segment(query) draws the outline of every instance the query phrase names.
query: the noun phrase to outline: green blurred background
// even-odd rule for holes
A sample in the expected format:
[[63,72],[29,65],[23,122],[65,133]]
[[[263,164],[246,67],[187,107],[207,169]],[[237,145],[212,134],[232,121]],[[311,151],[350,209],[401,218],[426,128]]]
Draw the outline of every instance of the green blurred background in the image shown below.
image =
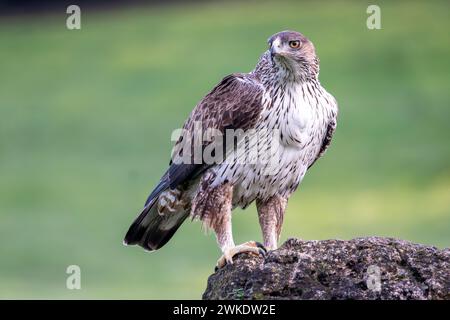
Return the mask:
[[[314,42],[321,60],[321,83],[339,100],[340,118],[334,141],[326,156],[314,166],[290,201],[281,240],[293,237],[305,239],[349,238],[372,235],[396,237],[443,248],[450,246],[450,89],[449,1],[399,2],[258,2],[198,3],[87,10],[82,9],[82,30],[68,31],[65,25],[65,8],[45,15],[3,15],[0,21],[0,298],[136,298],[141,299],[200,298],[219,253],[213,234],[204,235],[199,223],[186,222],[166,247],[154,253],[122,245],[123,236],[142,206],[147,195],[167,166],[171,150],[170,136],[173,129],[180,127],[194,105],[224,76],[230,73],[251,71],[266,46],[266,40],[271,34],[287,29],[299,30]],[[233,228],[236,243],[261,239],[255,208],[251,206],[247,211],[235,210]],[[72,264],[81,266],[82,290],[66,290],[66,267]],[[378,4],[381,8],[382,30],[367,30],[367,4]]]

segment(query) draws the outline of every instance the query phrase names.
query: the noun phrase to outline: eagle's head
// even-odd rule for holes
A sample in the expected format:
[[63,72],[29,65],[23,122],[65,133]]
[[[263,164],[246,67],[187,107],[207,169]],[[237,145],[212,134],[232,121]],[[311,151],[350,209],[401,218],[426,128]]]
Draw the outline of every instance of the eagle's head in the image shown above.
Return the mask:
[[311,41],[299,32],[291,31],[283,31],[273,35],[268,39],[269,51],[272,63],[294,75],[303,76],[317,76],[319,69],[319,61],[316,55],[314,46]]

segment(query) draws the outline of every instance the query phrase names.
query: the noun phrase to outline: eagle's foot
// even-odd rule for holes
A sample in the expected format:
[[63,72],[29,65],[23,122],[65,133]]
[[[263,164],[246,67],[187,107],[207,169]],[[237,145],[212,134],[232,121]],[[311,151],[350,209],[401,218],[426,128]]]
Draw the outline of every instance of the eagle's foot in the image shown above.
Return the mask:
[[162,192],[160,196],[159,197],[157,206],[158,214],[162,216],[172,213],[176,212],[181,208],[183,207],[185,203],[183,202],[181,198],[182,192],[178,189],[172,189],[174,190],[169,189],[169,190]]
[[243,253],[253,253],[253,254],[265,256],[267,251],[265,247],[261,243],[254,241],[249,241],[244,243],[224,250],[222,256],[218,260],[216,264],[215,271],[221,268],[227,264],[233,264],[233,257],[238,254]]

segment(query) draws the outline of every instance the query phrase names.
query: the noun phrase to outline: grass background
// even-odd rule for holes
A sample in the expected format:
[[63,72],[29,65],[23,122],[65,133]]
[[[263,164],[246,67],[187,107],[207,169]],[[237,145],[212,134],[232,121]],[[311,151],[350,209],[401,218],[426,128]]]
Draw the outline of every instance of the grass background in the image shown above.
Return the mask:
[[[381,8],[382,30],[366,29],[366,2],[254,2],[226,2],[103,10],[82,10],[82,30],[69,32],[65,27],[66,11],[40,16],[0,17],[0,298],[160,298],[200,298],[219,253],[213,234],[204,236],[198,223],[187,222],[162,250],[149,254],[137,248],[122,247],[122,238],[152,188],[166,168],[170,154],[170,133],[180,126],[194,105],[227,73],[250,71],[266,47],[266,39],[273,33],[286,29],[300,30],[314,42],[321,60],[321,82],[337,99],[341,107],[337,133],[328,154],[314,166],[290,201],[281,240],[291,237],[307,239],[349,238],[373,235],[397,237],[443,248],[450,245],[450,90],[449,1],[407,2],[378,2]],[[245,213],[238,209],[234,216],[234,235],[237,243],[261,238],[255,209],[252,205]],[[66,290],[66,267],[71,264],[80,265],[82,272],[82,290]]]

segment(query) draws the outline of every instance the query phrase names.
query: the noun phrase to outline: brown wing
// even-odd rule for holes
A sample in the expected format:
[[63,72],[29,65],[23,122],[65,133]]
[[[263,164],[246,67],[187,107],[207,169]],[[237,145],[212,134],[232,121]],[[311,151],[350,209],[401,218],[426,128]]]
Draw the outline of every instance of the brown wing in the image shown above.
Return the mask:
[[[191,113],[183,128],[187,131],[193,131],[195,121],[201,121],[203,129],[212,128],[225,132],[226,129],[241,129],[245,130],[254,127],[262,110],[262,98],[263,90],[258,80],[250,74],[234,74],[226,77],[206,96],[202,100]],[[173,189],[188,181],[208,168],[209,166],[203,163],[194,164],[191,160],[189,164],[176,164],[171,162],[170,167],[160,180],[158,184],[149,196],[142,211],[129,228],[124,240],[125,244],[138,244],[149,250],[156,250],[165,244],[172,236],[189,214],[189,211],[182,213],[171,218],[169,228],[164,217],[158,214],[155,204],[160,194],[169,188]],[[176,146],[181,143],[180,139]]]
[[230,127],[236,129],[240,128],[245,130],[253,127],[257,120],[262,108],[261,104],[263,89],[259,81],[250,74],[233,74],[225,77],[209,94],[204,97],[192,112],[190,116],[183,126],[184,130],[192,130],[195,121],[201,121],[203,125],[203,129],[212,128],[222,130],[226,129]]
[[[259,81],[251,74],[233,74],[226,77],[207,95],[203,98],[193,111],[183,127],[188,134],[192,134],[196,128],[201,126],[203,133],[208,128],[220,130],[224,134],[226,129],[241,129],[246,130],[254,127],[258,119],[262,109],[262,100],[263,88]],[[174,188],[202,172],[209,166],[203,163],[194,163],[192,158],[189,164],[176,164],[171,161],[170,169],[167,171],[170,188]],[[182,139],[180,139],[174,147],[174,154],[177,156],[182,156],[182,150],[178,152]],[[203,146],[203,149],[207,146],[206,142]]]

